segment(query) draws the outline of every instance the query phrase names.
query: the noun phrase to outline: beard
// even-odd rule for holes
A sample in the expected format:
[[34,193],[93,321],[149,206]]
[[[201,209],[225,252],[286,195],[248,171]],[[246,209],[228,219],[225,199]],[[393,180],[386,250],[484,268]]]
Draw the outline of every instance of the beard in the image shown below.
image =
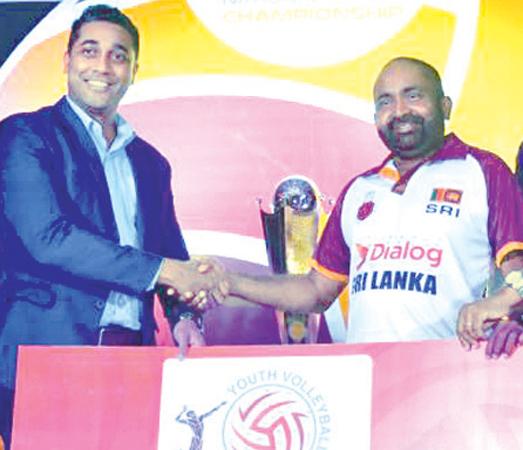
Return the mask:
[[444,121],[442,117],[437,116],[427,119],[421,116],[410,113],[399,117],[394,117],[383,126],[378,128],[378,133],[380,138],[391,152],[401,158],[408,159],[424,156],[438,149],[442,142],[444,134]]

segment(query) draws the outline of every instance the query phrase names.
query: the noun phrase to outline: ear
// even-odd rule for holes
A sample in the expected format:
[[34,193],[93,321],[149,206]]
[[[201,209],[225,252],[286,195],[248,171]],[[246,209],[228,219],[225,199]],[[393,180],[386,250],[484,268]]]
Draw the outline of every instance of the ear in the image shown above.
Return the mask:
[[132,74],[131,83],[134,83],[135,77],[139,67],[138,62],[135,62],[132,70]]
[[63,59],[63,73],[67,73],[68,72],[68,68],[70,60],[70,57],[68,52],[67,50],[64,54]]
[[441,104],[443,113],[444,115],[444,119],[446,120],[450,119],[450,116],[452,108],[452,101],[450,97],[446,96],[444,96],[441,100]]

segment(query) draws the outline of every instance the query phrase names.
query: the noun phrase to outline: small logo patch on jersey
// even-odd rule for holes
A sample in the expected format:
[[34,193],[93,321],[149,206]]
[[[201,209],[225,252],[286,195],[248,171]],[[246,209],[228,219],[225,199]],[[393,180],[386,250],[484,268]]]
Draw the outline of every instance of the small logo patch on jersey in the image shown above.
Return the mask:
[[365,201],[359,208],[357,213],[357,217],[359,220],[363,220],[370,216],[370,215],[373,211],[375,205],[373,201]]
[[463,193],[463,191],[455,189],[441,188],[437,188],[433,190],[429,201],[439,202],[443,202],[456,204],[460,204]]

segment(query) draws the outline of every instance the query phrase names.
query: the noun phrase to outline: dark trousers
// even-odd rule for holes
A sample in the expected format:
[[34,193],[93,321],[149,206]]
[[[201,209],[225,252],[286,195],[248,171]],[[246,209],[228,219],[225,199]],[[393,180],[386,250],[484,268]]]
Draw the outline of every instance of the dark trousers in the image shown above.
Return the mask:
[[13,410],[15,379],[17,348],[13,345],[1,345],[0,348],[0,434],[3,438],[6,450],[10,449]]
[[5,387],[0,387],[0,434],[3,438],[5,449],[8,450],[10,447],[11,435],[12,421],[12,417],[14,397],[14,389],[9,389]]
[[132,330],[116,325],[110,325],[100,329],[98,340],[98,345],[105,346],[141,346],[143,341],[141,332]]

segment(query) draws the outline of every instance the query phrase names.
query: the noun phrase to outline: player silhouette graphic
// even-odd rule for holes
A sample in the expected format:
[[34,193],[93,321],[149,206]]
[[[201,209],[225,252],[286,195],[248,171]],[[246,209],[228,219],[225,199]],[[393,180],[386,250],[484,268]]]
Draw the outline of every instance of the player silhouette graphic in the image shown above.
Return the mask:
[[191,444],[189,450],[201,450],[203,443],[203,433],[204,429],[203,420],[215,412],[227,403],[224,401],[209,411],[203,414],[198,416],[195,411],[190,409],[185,405],[180,413],[176,418],[177,422],[188,425],[191,429],[193,433]]

